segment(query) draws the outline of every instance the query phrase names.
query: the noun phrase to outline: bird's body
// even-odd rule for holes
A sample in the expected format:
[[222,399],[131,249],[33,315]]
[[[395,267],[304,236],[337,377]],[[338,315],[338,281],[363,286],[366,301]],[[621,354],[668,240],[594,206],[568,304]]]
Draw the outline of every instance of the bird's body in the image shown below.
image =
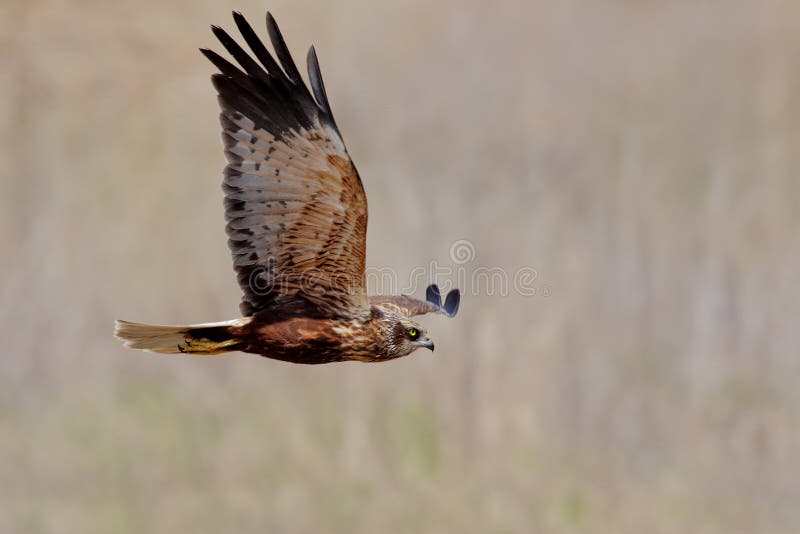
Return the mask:
[[[387,361],[408,354],[405,350],[406,329],[400,316],[393,317],[391,322],[386,320],[391,312],[382,307],[372,306],[370,313],[366,318],[338,319],[321,319],[304,317],[277,318],[271,313],[256,314],[251,322],[238,328],[236,338],[242,341],[242,346],[239,350],[259,354],[275,359],[299,363],[316,364],[350,360],[369,362]],[[413,350],[418,346],[410,345],[406,348]],[[424,341],[422,347],[429,342]]]
[[308,69],[313,93],[306,87],[273,18],[267,14],[267,26],[277,62],[241,15],[234,12],[234,20],[258,63],[220,27],[212,30],[237,62],[239,68],[209,49],[201,51],[221,72],[211,77],[218,92],[227,165],[224,171],[225,215],[233,264],[244,295],[240,307],[244,317],[230,321],[187,326],[158,326],[118,321],[116,333],[129,347],[165,353],[212,354],[239,350],[291,362],[312,364],[351,360],[370,362],[392,360],[422,347],[434,349],[423,328],[409,317],[433,311],[454,317],[460,301],[458,290],[450,291],[443,305],[436,285],[429,286],[425,302],[406,296],[367,297],[364,280],[367,204],[363,185],[333,119],[313,46],[308,53]]

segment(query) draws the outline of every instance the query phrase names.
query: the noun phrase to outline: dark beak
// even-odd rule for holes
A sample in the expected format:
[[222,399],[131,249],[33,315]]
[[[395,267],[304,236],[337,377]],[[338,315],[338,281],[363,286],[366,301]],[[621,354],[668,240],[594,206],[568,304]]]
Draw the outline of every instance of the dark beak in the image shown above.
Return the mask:
[[421,340],[419,343],[420,346],[430,349],[433,353],[434,349],[434,341],[428,338],[427,339]]

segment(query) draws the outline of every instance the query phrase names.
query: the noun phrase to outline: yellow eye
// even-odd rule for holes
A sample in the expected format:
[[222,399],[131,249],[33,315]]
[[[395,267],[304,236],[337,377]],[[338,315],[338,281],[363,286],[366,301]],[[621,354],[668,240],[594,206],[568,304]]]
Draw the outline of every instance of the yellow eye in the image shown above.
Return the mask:
[[418,338],[419,337],[419,333],[417,329],[413,328],[408,328],[407,333],[410,339],[414,340]]

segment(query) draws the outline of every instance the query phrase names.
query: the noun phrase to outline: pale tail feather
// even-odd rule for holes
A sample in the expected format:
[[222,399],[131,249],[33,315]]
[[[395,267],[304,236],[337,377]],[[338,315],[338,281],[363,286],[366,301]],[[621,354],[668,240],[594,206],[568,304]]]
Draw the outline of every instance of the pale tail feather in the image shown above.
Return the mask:
[[115,336],[124,342],[126,347],[167,354],[176,354],[183,353],[212,355],[237,350],[238,340],[235,335],[235,327],[240,327],[250,322],[251,318],[247,317],[224,322],[177,326],[148,325],[120,320],[115,321]]

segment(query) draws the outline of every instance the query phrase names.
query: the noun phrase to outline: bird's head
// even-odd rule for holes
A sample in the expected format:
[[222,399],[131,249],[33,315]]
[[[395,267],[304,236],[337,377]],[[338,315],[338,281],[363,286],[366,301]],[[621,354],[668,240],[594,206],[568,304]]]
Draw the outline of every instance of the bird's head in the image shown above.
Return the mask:
[[398,356],[404,356],[409,354],[419,348],[426,348],[432,351],[434,350],[434,342],[430,338],[426,329],[419,324],[408,319],[401,318],[395,322],[391,334],[393,338],[392,343],[397,351]]
[[380,318],[382,332],[384,337],[383,352],[384,358],[396,358],[408,355],[420,347],[434,350],[434,342],[430,338],[426,329],[421,325],[409,319],[393,313],[384,313]]

